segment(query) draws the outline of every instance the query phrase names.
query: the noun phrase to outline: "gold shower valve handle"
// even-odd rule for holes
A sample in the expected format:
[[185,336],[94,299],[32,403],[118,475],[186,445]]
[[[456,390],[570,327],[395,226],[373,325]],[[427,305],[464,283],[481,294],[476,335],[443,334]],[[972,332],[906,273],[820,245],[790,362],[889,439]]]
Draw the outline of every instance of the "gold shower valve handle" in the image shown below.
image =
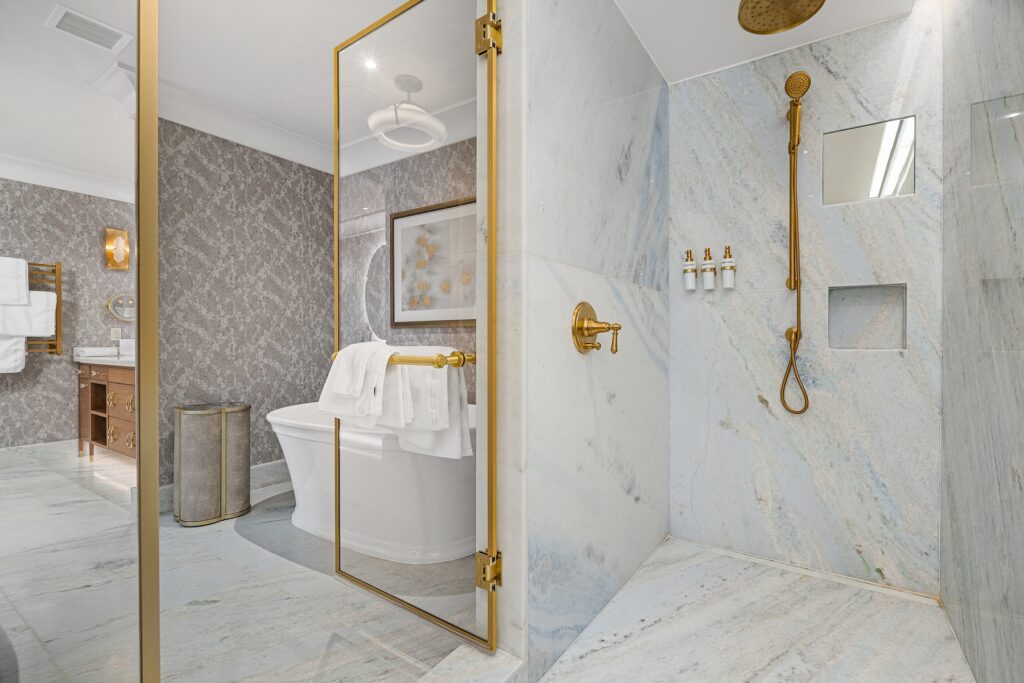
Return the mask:
[[610,323],[597,320],[596,312],[590,304],[584,301],[579,303],[573,311],[571,330],[575,347],[581,353],[587,353],[592,350],[599,350],[603,347],[597,339],[598,335],[611,332],[612,338],[611,353],[616,354],[618,350],[618,334],[621,329],[620,323]]

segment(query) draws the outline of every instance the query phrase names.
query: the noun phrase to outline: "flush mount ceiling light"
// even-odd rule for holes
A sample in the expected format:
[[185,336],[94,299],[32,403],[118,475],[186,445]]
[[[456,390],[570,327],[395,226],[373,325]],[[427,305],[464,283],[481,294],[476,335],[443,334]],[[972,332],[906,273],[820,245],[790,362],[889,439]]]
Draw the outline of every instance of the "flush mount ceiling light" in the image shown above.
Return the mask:
[[372,112],[366,120],[371,132],[380,143],[390,148],[402,151],[423,151],[434,147],[445,141],[447,134],[447,127],[441,120],[430,114],[411,100],[412,93],[422,90],[422,80],[411,75],[400,75],[395,78],[396,87],[407,94],[406,100]]
[[817,13],[824,4],[826,0],[741,0],[739,8],[738,19],[741,26],[748,32],[761,35],[767,35],[779,33],[792,29],[807,21]]

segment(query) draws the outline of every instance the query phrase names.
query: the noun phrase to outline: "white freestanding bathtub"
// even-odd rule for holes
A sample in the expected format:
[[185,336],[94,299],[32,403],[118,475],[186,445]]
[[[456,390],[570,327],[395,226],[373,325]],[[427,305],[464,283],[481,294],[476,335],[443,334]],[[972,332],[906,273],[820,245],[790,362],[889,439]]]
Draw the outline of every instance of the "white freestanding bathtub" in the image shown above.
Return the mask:
[[[400,448],[396,435],[343,426],[340,431],[341,545],[367,555],[403,563],[420,564],[444,562],[472,554],[475,549],[475,457],[452,459],[407,452]],[[276,409],[266,416],[281,444],[297,501],[291,522],[303,531],[334,542],[334,480],[333,417],[318,410],[315,402]],[[470,422],[475,443],[475,406],[470,405]]]

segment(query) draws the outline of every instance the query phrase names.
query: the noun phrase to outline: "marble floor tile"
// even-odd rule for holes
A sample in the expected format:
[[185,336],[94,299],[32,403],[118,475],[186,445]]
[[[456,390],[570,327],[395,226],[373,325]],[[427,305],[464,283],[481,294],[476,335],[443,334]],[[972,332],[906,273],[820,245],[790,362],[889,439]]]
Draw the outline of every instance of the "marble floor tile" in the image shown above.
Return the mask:
[[851,584],[783,569],[774,563],[754,562],[671,539],[659,547],[542,679],[549,682],[574,681],[869,681],[880,682],[937,681],[975,681],[940,607],[890,591],[868,590]]
[[[184,528],[166,514],[160,520],[162,665],[164,681],[418,681],[459,646],[462,640],[333,577],[333,545],[299,530],[289,523],[294,501],[289,484],[277,484],[252,492],[253,512],[240,518],[203,527]],[[69,441],[0,450],[0,681],[45,682],[131,682],[138,678],[136,529],[131,491],[135,481],[135,462],[100,450],[93,461],[77,457],[77,443]]]

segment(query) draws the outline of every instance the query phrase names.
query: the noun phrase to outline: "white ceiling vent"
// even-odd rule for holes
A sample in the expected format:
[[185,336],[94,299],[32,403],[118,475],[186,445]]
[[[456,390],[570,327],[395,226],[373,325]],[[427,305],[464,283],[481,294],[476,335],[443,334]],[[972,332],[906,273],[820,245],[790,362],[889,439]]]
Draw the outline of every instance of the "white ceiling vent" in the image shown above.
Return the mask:
[[132,35],[79,13],[64,6],[57,4],[43,25],[47,27],[56,29],[109,51],[115,54],[119,52],[133,39]]

